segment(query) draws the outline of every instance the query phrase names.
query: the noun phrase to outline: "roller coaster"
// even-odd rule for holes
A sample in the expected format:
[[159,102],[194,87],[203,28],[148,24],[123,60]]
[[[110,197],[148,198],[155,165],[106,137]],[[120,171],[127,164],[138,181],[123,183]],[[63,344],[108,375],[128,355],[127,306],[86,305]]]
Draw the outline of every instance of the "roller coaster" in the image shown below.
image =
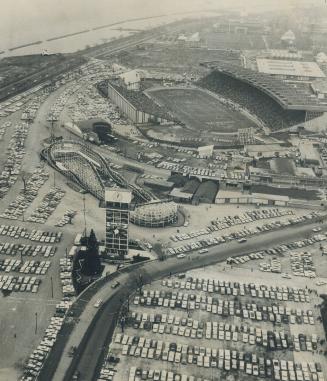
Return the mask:
[[158,199],[150,192],[136,185],[128,183],[119,173],[112,168],[110,161],[94,150],[87,144],[81,141],[69,140],[62,140],[54,142],[42,150],[41,156],[49,165],[69,179],[76,183],[80,187],[101,201],[104,200],[105,187],[117,185],[117,186],[131,189],[137,203],[148,203]]

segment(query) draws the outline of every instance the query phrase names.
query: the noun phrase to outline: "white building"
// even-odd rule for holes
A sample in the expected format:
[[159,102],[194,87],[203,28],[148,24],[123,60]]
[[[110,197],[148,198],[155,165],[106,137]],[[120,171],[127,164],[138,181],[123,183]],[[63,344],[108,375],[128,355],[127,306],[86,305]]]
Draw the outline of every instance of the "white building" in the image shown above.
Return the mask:
[[213,154],[214,146],[215,145],[210,145],[206,146],[198,147],[198,156],[201,158],[211,158]]
[[142,78],[141,73],[140,71],[136,70],[130,70],[132,71],[128,71],[121,74],[119,76],[124,82],[124,83],[128,90],[139,90],[140,88],[140,83]]
[[295,40],[295,35],[293,31],[289,30],[286,33],[285,32],[281,38],[282,41],[291,45],[294,44]]

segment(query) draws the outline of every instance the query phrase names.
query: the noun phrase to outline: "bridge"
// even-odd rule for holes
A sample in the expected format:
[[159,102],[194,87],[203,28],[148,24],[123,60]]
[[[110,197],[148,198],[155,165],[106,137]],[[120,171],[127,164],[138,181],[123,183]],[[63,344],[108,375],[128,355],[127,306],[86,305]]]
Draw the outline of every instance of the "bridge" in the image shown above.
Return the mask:
[[104,201],[104,196],[105,186],[117,186],[125,188],[129,188],[132,192],[138,203],[147,203],[157,199],[152,193],[136,185],[128,183],[126,179],[112,168],[110,161],[91,148],[89,144],[80,141],[72,140],[55,141],[41,152],[41,157],[46,160],[49,165],[69,179],[76,183],[80,187],[101,201]]

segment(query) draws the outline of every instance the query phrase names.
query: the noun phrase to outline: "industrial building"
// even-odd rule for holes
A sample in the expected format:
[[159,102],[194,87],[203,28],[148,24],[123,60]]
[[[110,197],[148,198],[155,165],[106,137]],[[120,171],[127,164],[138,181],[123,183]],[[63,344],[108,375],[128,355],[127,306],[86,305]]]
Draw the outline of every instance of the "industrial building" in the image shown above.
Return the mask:
[[256,193],[250,194],[239,191],[233,190],[220,190],[216,196],[215,203],[220,204],[224,204],[228,203],[233,204],[252,204],[261,205],[282,206],[287,206],[289,200],[288,196],[268,194],[262,193]]
[[260,73],[268,74],[276,77],[280,79],[290,79],[290,78],[298,80],[312,80],[320,78],[325,78],[325,74],[324,74],[316,62],[309,62],[297,61],[285,60],[271,59],[261,58],[257,58],[257,66]]

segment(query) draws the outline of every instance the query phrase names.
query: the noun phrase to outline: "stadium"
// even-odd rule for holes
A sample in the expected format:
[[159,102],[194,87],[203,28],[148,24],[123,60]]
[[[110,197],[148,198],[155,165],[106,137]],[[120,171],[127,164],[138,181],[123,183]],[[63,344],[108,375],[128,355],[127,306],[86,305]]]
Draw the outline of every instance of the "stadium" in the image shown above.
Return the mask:
[[[273,132],[288,129],[293,126],[303,124],[322,115],[327,109],[327,102],[319,97],[313,92],[309,82],[299,80],[295,82],[289,81],[296,73],[296,79],[307,68],[307,77],[317,78],[323,74],[313,63],[291,64],[287,61],[277,66],[272,64],[270,60],[261,60],[260,71],[250,70],[234,63],[212,62],[204,62],[200,65],[207,70],[207,74],[195,83],[181,86],[172,84],[168,87],[156,84],[148,87],[146,81],[141,82],[139,91],[128,90],[120,81],[114,80],[109,81],[108,88],[108,96],[130,120],[139,125],[163,125],[167,134],[174,133],[174,124],[180,124],[183,128],[183,135],[189,138],[206,132],[206,138],[210,140],[216,137],[234,137],[230,141],[235,143],[239,131],[253,128],[267,132]],[[273,75],[277,70],[286,77],[284,81],[279,75]]]

